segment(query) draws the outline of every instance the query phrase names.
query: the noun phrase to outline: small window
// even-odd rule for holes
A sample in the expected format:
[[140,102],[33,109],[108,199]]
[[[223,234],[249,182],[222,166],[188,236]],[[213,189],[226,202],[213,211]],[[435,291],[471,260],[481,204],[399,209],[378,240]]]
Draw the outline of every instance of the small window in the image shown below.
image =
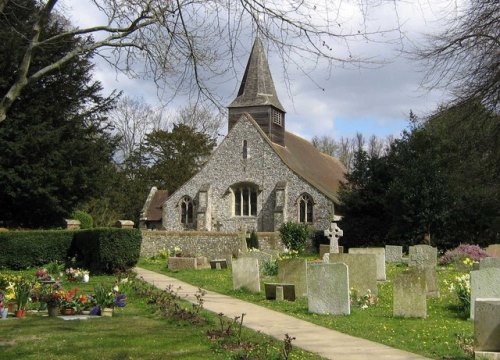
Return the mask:
[[181,223],[185,225],[189,225],[193,223],[193,203],[192,199],[188,196],[186,196],[181,199]]
[[248,145],[247,140],[244,140],[243,143],[243,159],[247,159],[249,154],[248,152],[249,148],[248,150]]
[[299,197],[298,202],[298,219],[300,223],[312,223],[313,221],[313,202],[311,196],[307,194],[304,194]]
[[277,125],[282,126],[283,122],[282,115],[282,113],[276,110],[273,110],[273,122]]
[[234,198],[234,216],[257,216],[257,187],[252,185],[244,185],[233,188]]

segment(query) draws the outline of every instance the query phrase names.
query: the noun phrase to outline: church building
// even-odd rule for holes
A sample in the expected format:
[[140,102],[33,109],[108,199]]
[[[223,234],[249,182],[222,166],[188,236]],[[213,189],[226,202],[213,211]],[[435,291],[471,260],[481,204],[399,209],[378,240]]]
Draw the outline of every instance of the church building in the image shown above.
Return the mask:
[[262,43],[257,37],[254,43],[236,99],[229,105],[228,133],[201,170],[172,194],[153,188],[145,204],[141,221],[144,227],[175,231],[185,230],[235,232],[246,225],[247,229],[262,232],[277,231],[282,224],[289,221],[311,225],[318,230],[327,229],[333,217],[340,183],[344,180],[345,168],[339,160],[320,152],[308,141],[286,131],[286,112],[278,98]]

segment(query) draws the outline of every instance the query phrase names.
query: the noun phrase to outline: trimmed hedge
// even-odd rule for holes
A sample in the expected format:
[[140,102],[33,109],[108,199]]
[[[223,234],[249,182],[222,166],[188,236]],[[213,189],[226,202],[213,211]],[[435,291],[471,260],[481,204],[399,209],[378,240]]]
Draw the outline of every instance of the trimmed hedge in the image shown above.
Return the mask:
[[136,265],[139,258],[142,239],[141,231],[137,229],[98,228],[80,231],[76,233],[69,253],[76,258],[78,266],[88,269],[94,273],[111,273],[128,269]]
[[0,232],[0,268],[7,268],[15,270],[44,265],[50,262],[56,261],[66,263],[74,256],[78,266],[88,269],[94,273],[112,273],[116,271],[126,270],[136,265],[139,258],[142,236],[138,229],[125,229],[103,228],[97,229],[70,231],[66,230],[44,230]]
[[68,258],[68,251],[71,245],[75,231],[61,230],[48,231],[46,230],[34,230],[32,231],[18,231],[0,232],[0,268],[4,267],[16,270],[23,269],[30,267],[43,265],[53,261],[66,262]]

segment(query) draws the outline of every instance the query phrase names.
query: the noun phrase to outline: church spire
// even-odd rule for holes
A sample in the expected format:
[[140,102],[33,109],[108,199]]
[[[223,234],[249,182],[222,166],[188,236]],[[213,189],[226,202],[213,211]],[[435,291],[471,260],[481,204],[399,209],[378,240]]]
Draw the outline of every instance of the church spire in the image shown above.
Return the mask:
[[236,122],[243,112],[249,113],[259,125],[272,141],[284,146],[284,134],[285,124],[284,119],[285,111],[278,98],[270,71],[268,61],[261,40],[257,37],[254,43],[236,99],[229,106],[229,130]]

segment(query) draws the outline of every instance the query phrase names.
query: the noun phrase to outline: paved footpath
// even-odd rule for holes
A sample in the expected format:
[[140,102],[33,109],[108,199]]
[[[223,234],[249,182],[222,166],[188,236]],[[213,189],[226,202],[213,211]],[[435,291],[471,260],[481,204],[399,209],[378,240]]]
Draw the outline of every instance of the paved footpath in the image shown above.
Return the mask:
[[[351,336],[332,330],[250,303],[210,291],[206,291],[204,298],[204,308],[215,313],[221,313],[230,318],[240,315],[245,312],[244,326],[271,336],[282,341],[286,332],[297,339],[293,341],[293,345],[317,354],[327,359],[346,360],[384,359],[391,360],[422,360],[427,358],[421,356],[363,339]],[[167,276],[140,268],[134,268],[135,272],[146,281],[161,289],[165,289],[170,283],[175,290],[180,286],[179,295],[194,303],[196,302],[194,295],[199,288]]]

